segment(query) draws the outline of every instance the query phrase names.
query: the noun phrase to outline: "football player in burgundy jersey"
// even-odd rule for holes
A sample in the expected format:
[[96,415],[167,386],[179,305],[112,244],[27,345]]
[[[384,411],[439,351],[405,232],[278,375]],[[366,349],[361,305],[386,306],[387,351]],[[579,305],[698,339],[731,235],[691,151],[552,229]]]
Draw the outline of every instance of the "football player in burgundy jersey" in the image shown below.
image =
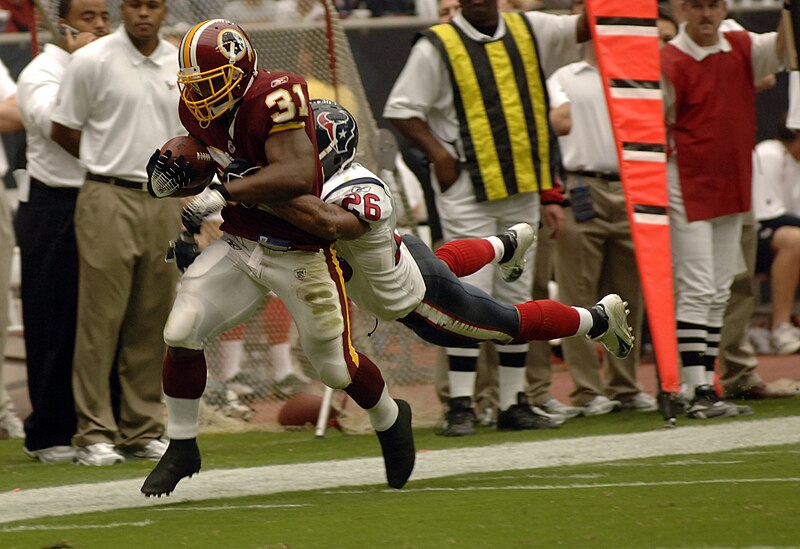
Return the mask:
[[[169,417],[167,429],[170,439],[169,448],[141,487],[145,496],[169,494],[180,480],[200,470],[200,454],[197,444],[199,402],[205,387],[207,369],[203,347],[217,335],[243,322],[258,310],[271,290],[282,299],[296,323],[302,347],[323,383],[330,387],[343,390],[367,412],[381,444],[389,487],[402,488],[413,470],[415,455],[409,404],[390,397],[379,369],[366,357],[352,348],[342,270],[332,244],[341,235],[332,224],[315,228],[315,234],[299,229],[289,215],[284,220],[271,213],[269,205],[301,195],[320,196],[323,176],[316,149],[315,128],[304,79],[296,74],[258,69],[256,53],[244,30],[234,22],[218,19],[202,22],[188,31],[179,48],[180,119],[190,134],[204,143],[221,170],[231,171],[234,158],[259,167],[246,175],[210,185],[186,204],[183,216],[185,228],[196,231],[204,216],[222,208],[224,238],[207,247],[186,271],[163,333],[168,346],[163,369],[163,385]],[[156,151],[148,164],[149,190],[157,198],[174,195],[191,180],[191,169],[186,162],[170,162],[169,155]],[[367,227],[357,224],[355,229],[359,235]]]

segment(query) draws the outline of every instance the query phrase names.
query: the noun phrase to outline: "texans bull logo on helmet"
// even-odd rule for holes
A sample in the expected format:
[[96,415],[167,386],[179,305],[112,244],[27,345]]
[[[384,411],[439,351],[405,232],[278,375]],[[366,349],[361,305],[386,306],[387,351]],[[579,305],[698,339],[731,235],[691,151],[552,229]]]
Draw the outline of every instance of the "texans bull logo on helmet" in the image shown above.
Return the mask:
[[322,165],[324,177],[327,179],[346,167],[354,160],[358,143],[358,130],[356,122],[352,115],[338,103],[325,99],[314,99],[309,101],[314,113],[315,129],[319,158]]
[[331,119],[328,112],[317,113],[316,123],[318,127],[322,128],[327,132],[331,150],[338,154],[345,154],[351,146],[350,143],[354,136],[347,126],[347,119],[337,120]]

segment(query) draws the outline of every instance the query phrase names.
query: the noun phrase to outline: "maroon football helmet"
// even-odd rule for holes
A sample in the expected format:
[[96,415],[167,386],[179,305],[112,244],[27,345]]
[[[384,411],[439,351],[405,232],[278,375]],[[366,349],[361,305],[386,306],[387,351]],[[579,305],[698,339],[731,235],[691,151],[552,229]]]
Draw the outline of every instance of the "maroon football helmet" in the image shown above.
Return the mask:
[[236,100],[242,96],[257,71],[257,55],[248,36],[238,24],[222,19],[212,19],[196,25],[184,36],[179,49],[179,67],[178,82],[182,100],[189,110],[198,121],[206,124],[231,109]]

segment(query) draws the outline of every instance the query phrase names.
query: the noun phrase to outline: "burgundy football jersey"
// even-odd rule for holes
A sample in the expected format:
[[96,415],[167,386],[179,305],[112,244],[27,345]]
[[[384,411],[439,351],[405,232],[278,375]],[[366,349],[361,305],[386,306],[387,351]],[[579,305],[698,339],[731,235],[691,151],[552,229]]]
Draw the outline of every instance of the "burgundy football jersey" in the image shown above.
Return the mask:
[[[264,166],[268,164],[264,149],[264,143],[270,134],[292,128],[302,127],[316,150],[316,144],[313,114],[309,105],[306,81],[299,75],[283,72],[270,72],[262,69],[257,74],[252,84],[241,100],[236,113],[231,135],[229,132],[229,117],[222,116],[212,121],[207,128],[202,127],[181,102],[179,109],[181,121],[189,133],[206,144],[215,160],[223,170],[234,158],[246,159],[253,165]],[[263,235],[288,240],[298,245],[324,245],[328,242],[306,232],[283,220],[254,204],[237,203],[226,206],[222,212],[224,222],[221,228],[228,233],[256,241]],[[319,197],[322,185],[322,170],[317,159],[317,178],[312,193]]]

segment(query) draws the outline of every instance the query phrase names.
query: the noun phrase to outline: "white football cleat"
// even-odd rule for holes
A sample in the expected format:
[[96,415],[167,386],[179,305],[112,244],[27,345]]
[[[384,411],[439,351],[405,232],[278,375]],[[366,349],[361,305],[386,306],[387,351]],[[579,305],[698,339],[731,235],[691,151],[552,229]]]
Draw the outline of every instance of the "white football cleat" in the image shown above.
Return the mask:
[[602,344],[609,352],[620,358],[626,358],[633,348],[634,338],[631,327],[627,324],[627,317],[629,313],[628,303],[622,300],[618,294],[609,294],[604,297],[592,308],[607,319],[608,327],[605,333],[591,339]]
[[508,282],[515,281],[522,275],[526,261],[524,257],[526,252],[536,240],[536,233],[529,223],[520,223],[514,225],[502,233],[509,237],[514,242],[515,246],[514,252],[512,256],[509,260],[499,264],[500,269],[503,279]]

